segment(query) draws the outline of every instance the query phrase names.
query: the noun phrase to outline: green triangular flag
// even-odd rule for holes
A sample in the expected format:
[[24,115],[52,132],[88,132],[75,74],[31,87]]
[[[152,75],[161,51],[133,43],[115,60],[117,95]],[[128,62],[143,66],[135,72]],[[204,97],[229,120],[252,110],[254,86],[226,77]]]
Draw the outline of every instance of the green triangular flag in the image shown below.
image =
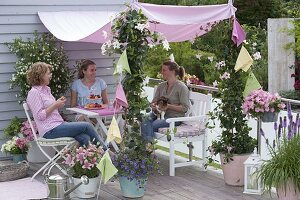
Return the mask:
[[124,71],[127,71],[130,75],[131,73],[128,61],[127,56],[126,50],[124,50],[119,59],[116,66],[115,70],[113,74],[115,75],[120,74]]
[[118,171],[114,165],[113,165],[109,154],[108,151],[103,155],[103,156],[97,166],[97,167],[100,171],[102,175],[103,180],[105,185],[109,179],[115,175]]
[[246,97],[254,90],[256,90],[262,88],[260,84],[256,78],[252,71],[250,71],[248,78],[246,82],[245,88],[243,94],[244,99]]

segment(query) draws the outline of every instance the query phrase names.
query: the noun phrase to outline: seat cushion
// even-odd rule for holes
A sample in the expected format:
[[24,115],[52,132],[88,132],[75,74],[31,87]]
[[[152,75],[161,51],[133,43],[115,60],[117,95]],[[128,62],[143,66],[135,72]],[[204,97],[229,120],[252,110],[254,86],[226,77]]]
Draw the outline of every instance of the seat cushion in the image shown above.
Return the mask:
[[[177,130],[175,134],[175,137],[182,137],[197,136],[201,135],[205,133],[205,127],[201,126],[193,126],[185,124],[181,124],[180,126],[176,126]],[[170,128],[168,127],[164,128],[159,128],[158,132],[162,134],[167,134],[167,130]]]
[[38,143],[41,145],[62,145],[69,144],[75,142],[75,139],[71,137],[64,137],[52,139],[48,139],[41,137],[42,138],[38,138]]

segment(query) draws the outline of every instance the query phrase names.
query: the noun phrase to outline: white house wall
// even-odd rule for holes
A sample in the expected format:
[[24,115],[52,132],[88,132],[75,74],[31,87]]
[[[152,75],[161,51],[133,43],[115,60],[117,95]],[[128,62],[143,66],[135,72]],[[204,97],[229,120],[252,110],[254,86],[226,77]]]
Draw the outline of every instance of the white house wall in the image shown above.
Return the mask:
[[[5,140],[3,138],[3,130],[14,116],[25,118],[25,114],[21,107],[17,101],[16,96],[18,89],[9,90],[9,81],[13,73],[15,72],[14,68],[17,57],[10,52],[5,43],[10,43],[13,39],[21,37],[24,40],[33,37],[32,33],[36,30],[40,33],[44,32],[48,32],[39,19],[37,13],[39,11],[121,11],[124,7],[124,0],[89,0],[87,1],[81,0],[2,0],[0,2],[0,147]],[[65,42],[64,44],[66,52],[69,58],[69,68],[73,68],[76,60],[85,58],[93,60],[97,65],[97,76],[98,76],[105,80],[108,85],[108,91],[111,97],[114,92],[115,80],[112,75],[112,58],[101,55],[99,44],[85,43]],[[0,151],[0,159],[4,156]]]

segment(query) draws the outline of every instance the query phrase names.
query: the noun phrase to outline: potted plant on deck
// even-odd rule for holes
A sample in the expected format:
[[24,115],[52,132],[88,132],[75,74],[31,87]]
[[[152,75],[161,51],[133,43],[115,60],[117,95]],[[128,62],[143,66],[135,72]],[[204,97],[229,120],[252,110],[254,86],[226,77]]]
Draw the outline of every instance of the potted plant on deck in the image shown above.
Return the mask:
[[248,73],[241,70],[237,71],[234,69],[241,47],[237,47],[231,40],[231,26],[230,22],[220,22],[218,26],[214,27],[209,33],[200,38],[199,42],[203,50],[216,53],[214,60],[217,60],[216,65],[211,69],[216,71],[215,73],[219,75],[218,86],[218,93],[220,100],[216,102],[217,104],[216,108],[209,114],[211,121],[207,128],[214,128],[215,124],[214,120],[220,120],[221,135],[218,138],[212,141],[212,144],[209,148],[211,155],[208,159],[209,162],[213,162],[216,155],[220,154],[225,183],[231,185],[238,185],[240,186],[244,184],[244,170],[243,163],[253,151],[256,146],[256,140],[248,135],[251,129],[247,123],[246,116],[243,112],[242,105],[244,101],[243,94]]
[[118,155],[112,159],[113,164],[115,165],[118,170],[117,174],[120,184],[122,193],[124,197],[135,198],[141,197],[144,195],[145,189],[149,175],[155,172],[160,173],[159,161],[154,153],[150,149],[146,150],[145,147],[147,143],[137,134],[133,134],[129,137],[125,137],[123,141],[124,141],[124,146]]
[[300,153],[300,136],[299,127],[300,121],[298,113],[294,121],[292,114],[290,104],[288,106],[288,117],[283,119],[280,117],[279,123],[274,123],[274,130],[276,136],[274,140],[269,140],[269,133],[262,130],[261,131],[262,136],[264,137],[271,157],[269,160],[263,160],[258,172],[258,176],[260,179],[264,188],[270,192],[272,187],[275,187],[277,191],[278,197],[281,200],[295,200],[299,199],[300,195],[299,190],[300,192],[300,161],[299,157]]
[[29,147],[28,142],[26,139],[27,138],[22,138],[15,136],[2,145],[1,150],[2,152],[9,153],[11,154],[15,163],[25,160],[26,160],[26,154],[28,150]]
[[[128,6],[127,10],[118,14],[112,22],[112,33],[107,42],[102,45],[102,53],[114,53],[121,54],[126,51],[129,66],[125,73],[120,74],[120,79],[125,75],[124,79],[122,80],[128,103],[128,108],[126,108],[124,116],[125,120],[125,124],[122,143],[120,145],[120,150],[113,161],[119,171],[117,175],[120,175],[120,184],[123,184],[127,179],[128,183],[120,187],[124,188],[130,185],[136,186],[131,192],[123,193],[123,196],[132,197],[140,197],[145,194],[140,190],[144,188],[144,183],[150,173],[158,169],[158,162],[156,157],[152,154],[150,149],[146,149],[146,142],[141,135],[140,129],[140,125],[143,118],[143,111],[150,106],[146,96],[143,95],[143,82],[145,78],[143,71],[144,62],[146,58],[148,50],[153,47],[155,43],[162,40],[161,36],[157,33],[154,33],[150,31],[147,17],[140,11],[135,10]],[[120,73],[120,65],[116,65],[116,71]],[[167,47],[168,43],[165,39],[164,46]],[[105,31],[104,36],[107,34]]]
[[89,179],[89,184],[79,186],[74,192],[75,195],[80,198],[92,198],[96,196],[99,185],[99,176],[100,172],[97,166],[104,153],[103,149],[98,145],[90,144],[86,147],[80,147],[69,150],[64,152],[64,163],[71,167],[71,173],[75,186],[81,182],[81,176],[86,175]]

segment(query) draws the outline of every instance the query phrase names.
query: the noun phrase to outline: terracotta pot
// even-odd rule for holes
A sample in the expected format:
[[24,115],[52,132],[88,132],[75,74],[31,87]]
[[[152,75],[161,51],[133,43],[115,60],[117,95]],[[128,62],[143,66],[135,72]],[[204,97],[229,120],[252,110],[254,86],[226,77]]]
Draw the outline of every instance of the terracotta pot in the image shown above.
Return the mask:
[[223,174],[225,183],[228,185],[235,186],[243,186],[244,184],[244,163],[250,155],[250,154],[235,155],[231,158],[234,160],[227,163],[225,165],[223,161],[225,156],[222,154],[220,154],[221,161],[222,165]]
[[283,186],[277,188],[277,195],[279,200],[298,200],[300,196],[300,193],[298,189],[296,189],[294,183],[292,181],[288,181],[286,185],[286,188]]

